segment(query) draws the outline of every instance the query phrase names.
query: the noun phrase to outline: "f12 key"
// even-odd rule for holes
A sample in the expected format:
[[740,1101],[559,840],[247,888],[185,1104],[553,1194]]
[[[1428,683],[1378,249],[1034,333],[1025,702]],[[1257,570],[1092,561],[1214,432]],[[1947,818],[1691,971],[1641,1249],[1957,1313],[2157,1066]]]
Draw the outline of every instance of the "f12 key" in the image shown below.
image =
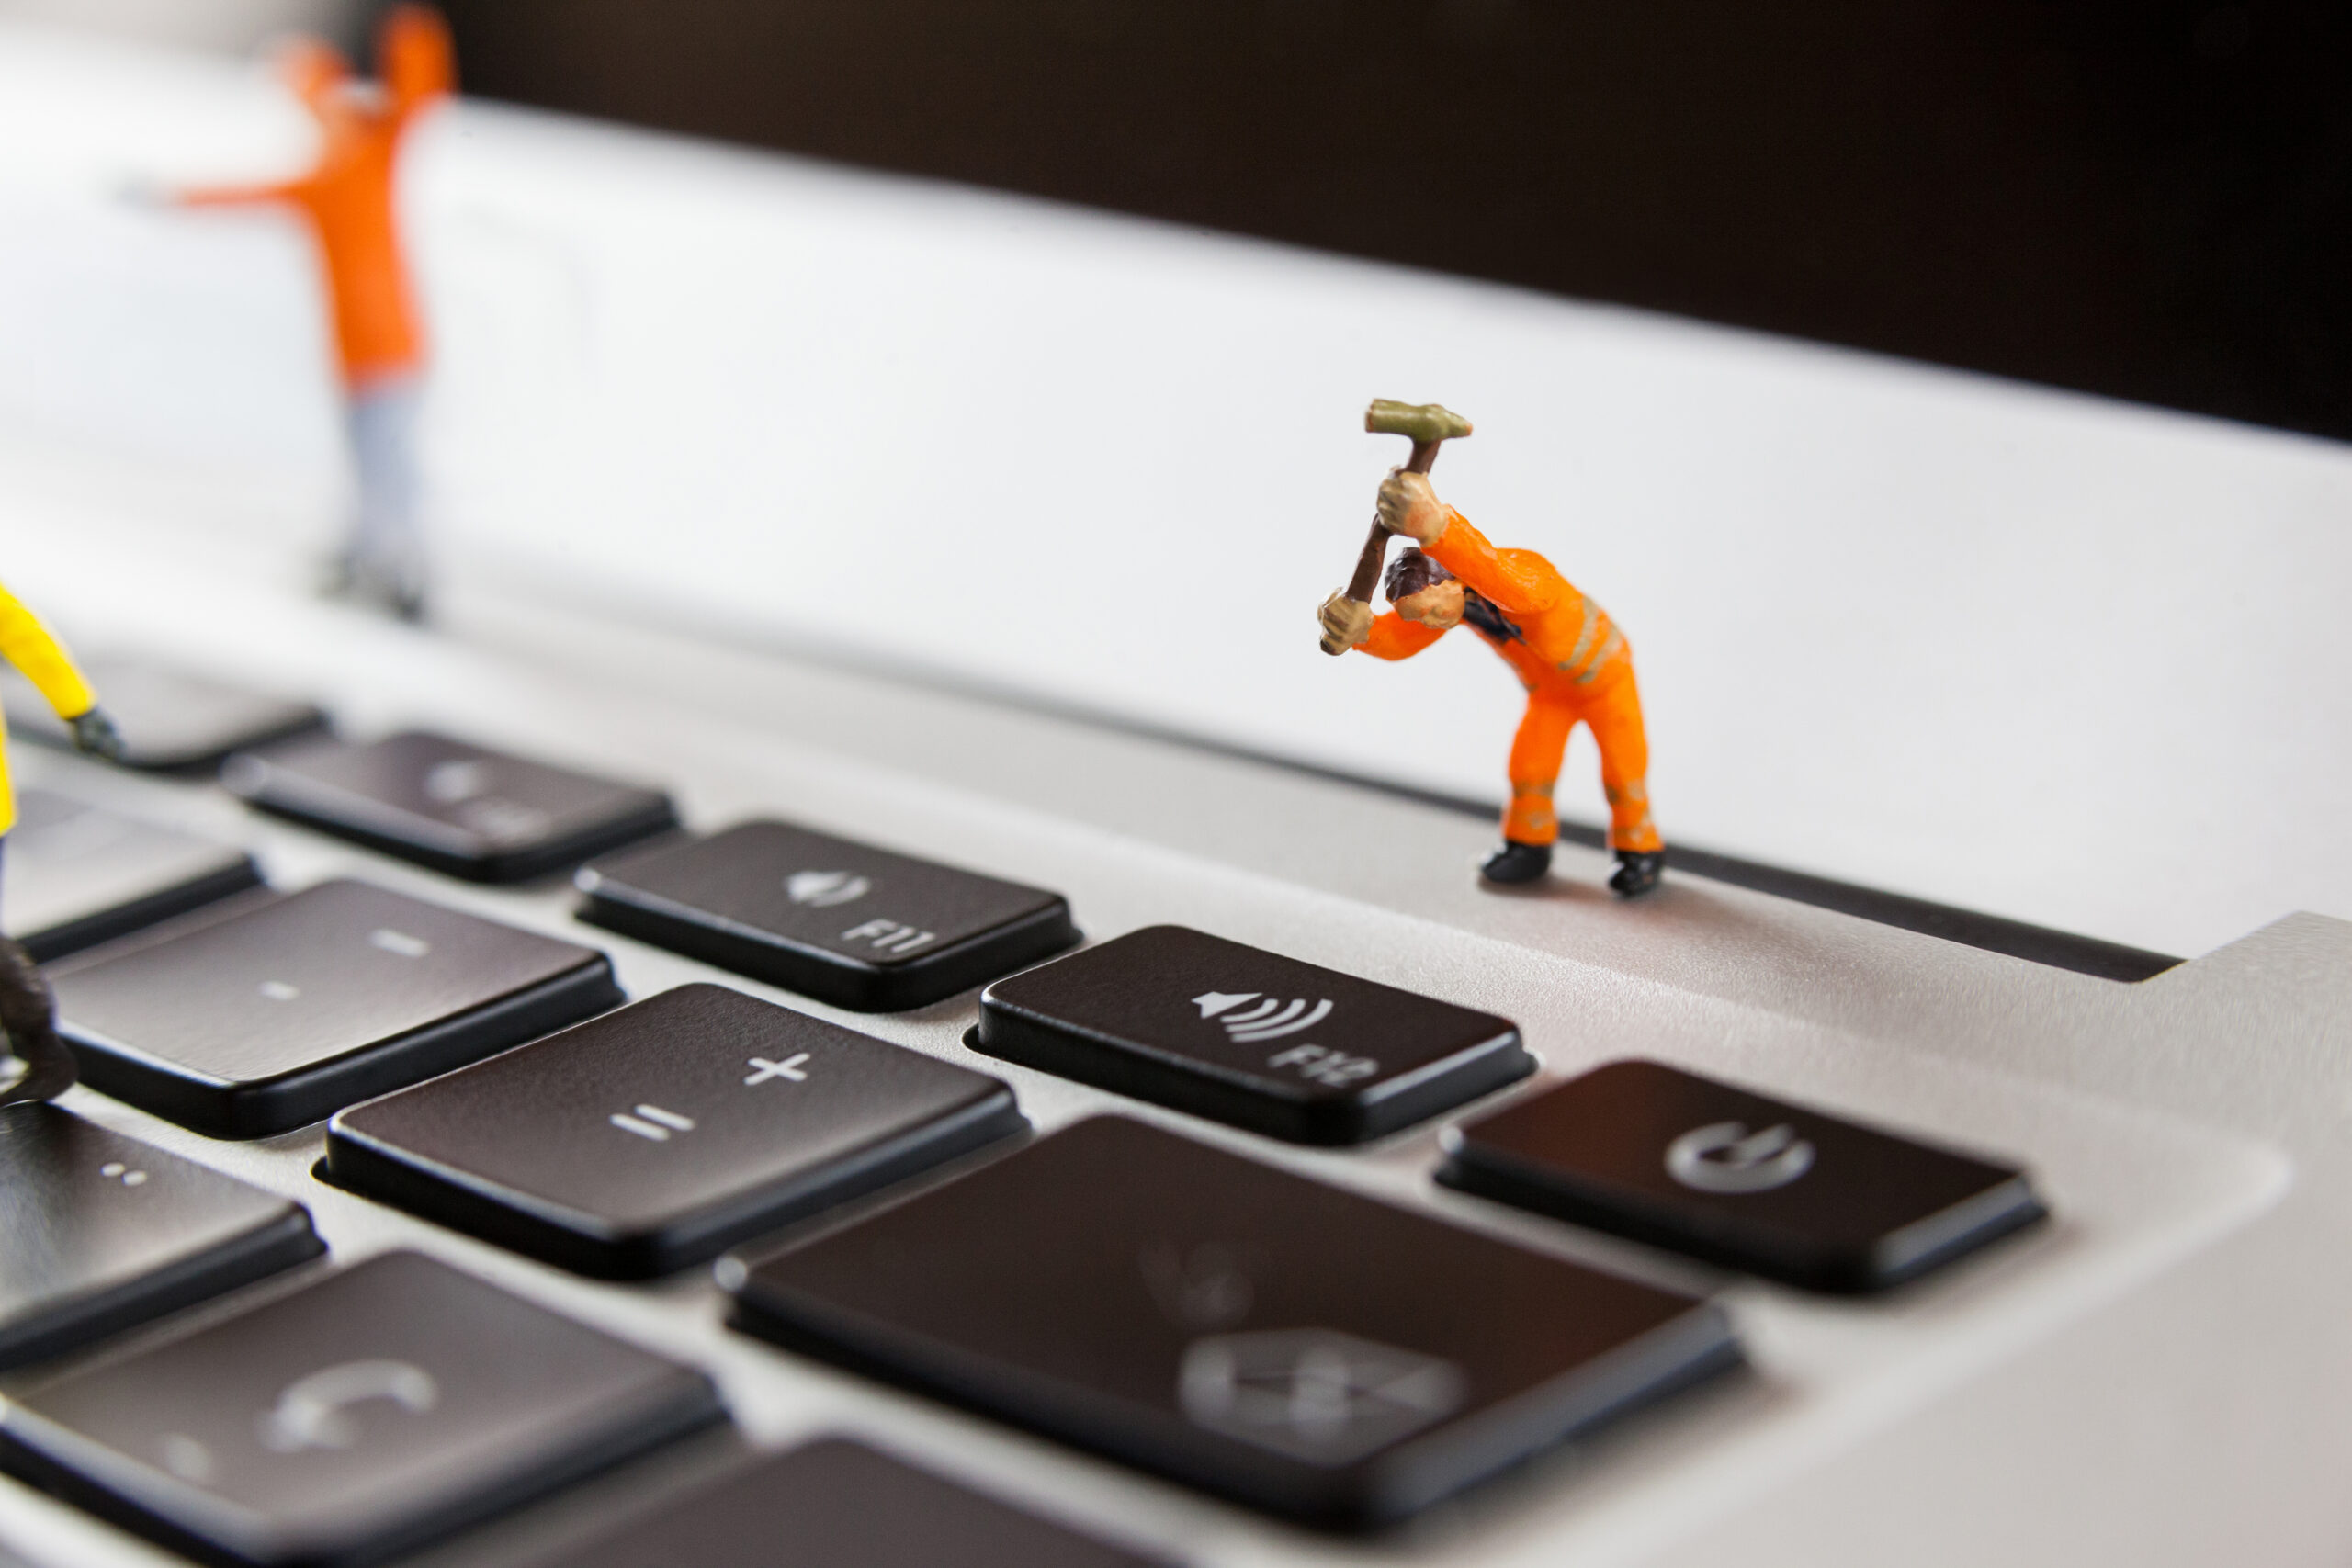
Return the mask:
[[1524,1077],[1534,1066],[1510,1021],[1183,928],[1150,927],[992,985],[982,995],[981,1022],[965,1039],[976,1051],[1295,1142],[1340,1145],[1379,1137]]
[[258,808],[452,875],[488,884],[521,881],[576,864],[590,855],[673,828],[677,820],[672,801],[660,792],[556,768],[428,732],[404,732],[363,746],[324,742],[233,756],[223,768],[222,784]]

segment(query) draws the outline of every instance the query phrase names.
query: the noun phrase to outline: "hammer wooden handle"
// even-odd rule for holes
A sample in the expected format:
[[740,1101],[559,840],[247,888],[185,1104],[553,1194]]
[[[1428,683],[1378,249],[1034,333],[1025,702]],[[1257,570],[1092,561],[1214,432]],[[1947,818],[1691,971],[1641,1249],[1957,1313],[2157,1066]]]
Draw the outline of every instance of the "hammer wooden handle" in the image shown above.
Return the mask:
[[[1383,570],[1389,531],[1375,517],[1346,592],[1346,597],[1357,603],[1369,604]],[[1429,473],[1442,443],[1436,442],[1415,442],[1404,471],[1420,474]],[[1347,652],[1347,645],[1334,643],[1328,636],[1319,644],[1326,654],[1336,656]]]

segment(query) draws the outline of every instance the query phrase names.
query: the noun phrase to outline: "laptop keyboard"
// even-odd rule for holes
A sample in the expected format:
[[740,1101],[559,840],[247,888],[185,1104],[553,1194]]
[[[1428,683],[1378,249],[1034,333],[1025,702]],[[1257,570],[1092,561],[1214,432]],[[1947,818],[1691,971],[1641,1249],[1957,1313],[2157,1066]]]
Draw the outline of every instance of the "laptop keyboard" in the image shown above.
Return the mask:
[[[227,790],[280,820],[236,819],[220,786],[50,761],[7,860],[9,908],[38,907],[39,930],[109,935],[50,969],[85,1081],[63,1104],[0,1114],[0,1361],[10,1373],[0,1468],[115,1528],[205,1562],[578,1563],[792,1562],[1092,1564],[1291,1561],[1269,1518],[1344,1535],[1387,1529],[1381,1552],[1464,1562],[1512,1511],[1597,1506],[1593,1479],[1544,1456],[1731,1446],[1771,1435],[1777,1386],[1848,1377],[1836,1336],[1860,1335],[1878,1361],[1952,1320],[1940,1281],[1968,1276],[1961,1299],[2034,1286],[2044,1205],[2072,1220],[2033,1144],[1986,1149],[1962,1126],[1893,1127],[1652,1062],[1523,1082],[1558,1035],[1514,1021],[1528,995],[1398,960],[1363,974],[1282,951],[1260,888],[1235,886],[1224,933],[1214,896],[1055,888],[952,864],[887,786],[859,813],[802,801],[843,835],[741,810],[628,850],[676,821],[667,793],[414,729],[367,745],[309,738],[230,761]],[[2251,1180],[2227,1152],[2077,1109],[2049,1113],[2087,1208],[2123,1232],[2233,1201]],[[637,1473],[712,1423],[736,1437],[611,1517]],[[1884,1290],[1884,1331],[1807,1306],[1804,1291]],[[1961,1109],[2000,1097],[1946,1068],[1942,1100]],[[1652,1412],[1598,1450],[1588,1440],[1636,1407]],[[82,822],[79,850],[31,852]],[[1777,1355],[1747,1371],[1751,1326]],[[1013,837],[969,857],[1003,870]]]

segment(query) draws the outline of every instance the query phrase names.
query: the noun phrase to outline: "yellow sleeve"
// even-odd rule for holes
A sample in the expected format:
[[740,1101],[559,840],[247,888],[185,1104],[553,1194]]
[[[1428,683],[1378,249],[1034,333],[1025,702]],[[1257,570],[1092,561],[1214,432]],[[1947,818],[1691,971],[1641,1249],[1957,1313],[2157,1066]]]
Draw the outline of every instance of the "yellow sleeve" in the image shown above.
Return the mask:
[[1499,551],[1458,512],[1449,508],[1449,525],[1437,540],[1426,547],[1424,552],[1466,585],[1510,615],[1537,614],[1558,604],[1566,581],[1540,557],[1524,550]]
[[33,613],[0,585],[0,654],[31,681],[62,718],[71,719],[90,710],[96,701],[91,688],[62,646]]

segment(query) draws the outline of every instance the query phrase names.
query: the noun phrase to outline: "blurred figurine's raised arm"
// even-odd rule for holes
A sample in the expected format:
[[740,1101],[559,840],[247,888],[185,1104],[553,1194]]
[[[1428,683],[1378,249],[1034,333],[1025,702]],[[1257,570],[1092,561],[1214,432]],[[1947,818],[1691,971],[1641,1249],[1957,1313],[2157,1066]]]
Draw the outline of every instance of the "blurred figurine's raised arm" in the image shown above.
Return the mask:
[[418,491],[414,442],[425,360],[425,336],[398,228],[394,179],[402,140],[417,116],[455,88],[453,55],[446,22],[427,6],[400,4],[388,12],[377,34],[381,86],[356,81],[340,53],[316,39],[299,40],[281,51],[277,73],[316,118],[321,137],[317,159],[308,174],[281,183],[199,188],[180,193],[176,203],[194,209],[281,204],[301,218],[315,240],[326,288],[356,478],[357,505],[346,543],[333,567],[331,589],[358,602],[415,620],[425,607],[426,561],[416,513]]
[[[0,1106],[53,1098],[72,1087],[77,1077],[74,1058],[56,1032],[52,996],[30,957],[17,942],[0,937],[0,1027],[18,1065],[15,1076],[0,1082]],[[121,742],[111,722],[96,705],[95,694],[61,643],[26,606],[0,586],[0,655],[26,676],[62,718],[71,723],[77,748],[112,759],[120,757]],[[0,864],[5,864],[6,834],[15,822],[15,797],[6,769],[5,743],[0,743]],[[5,742],[5,726],[0,724],[0,742]]]
[[1610,886],[1626,897],[1650,891],[1662,874],[1665,848],[1650,815],[1646,784],[1646,743],[1629,646],[1605,613],[1534,551],[1498,548],[1436,494],[1423,466],[1399,468],[1382,483],[1376,504],[1379,527],[1414,541],[1386,571],[1391,614],[1374,618],[1365,596],[1334,594],[1317,615],[1327,649],[1355,648],[1388,660],[1410,657],[1464,621],[1511,666],[1530,695],[1508,764],[1512,795],[1502,823],[1503,843],[1484,863],[1483,875],[1497,883],[1531,882],[1547,874],[1558,827],[1553,795],[1569,735],[1579,721],[1590,728],[1600,750],[1603,788],[1611,808],[1610,841],[1619,862]]

